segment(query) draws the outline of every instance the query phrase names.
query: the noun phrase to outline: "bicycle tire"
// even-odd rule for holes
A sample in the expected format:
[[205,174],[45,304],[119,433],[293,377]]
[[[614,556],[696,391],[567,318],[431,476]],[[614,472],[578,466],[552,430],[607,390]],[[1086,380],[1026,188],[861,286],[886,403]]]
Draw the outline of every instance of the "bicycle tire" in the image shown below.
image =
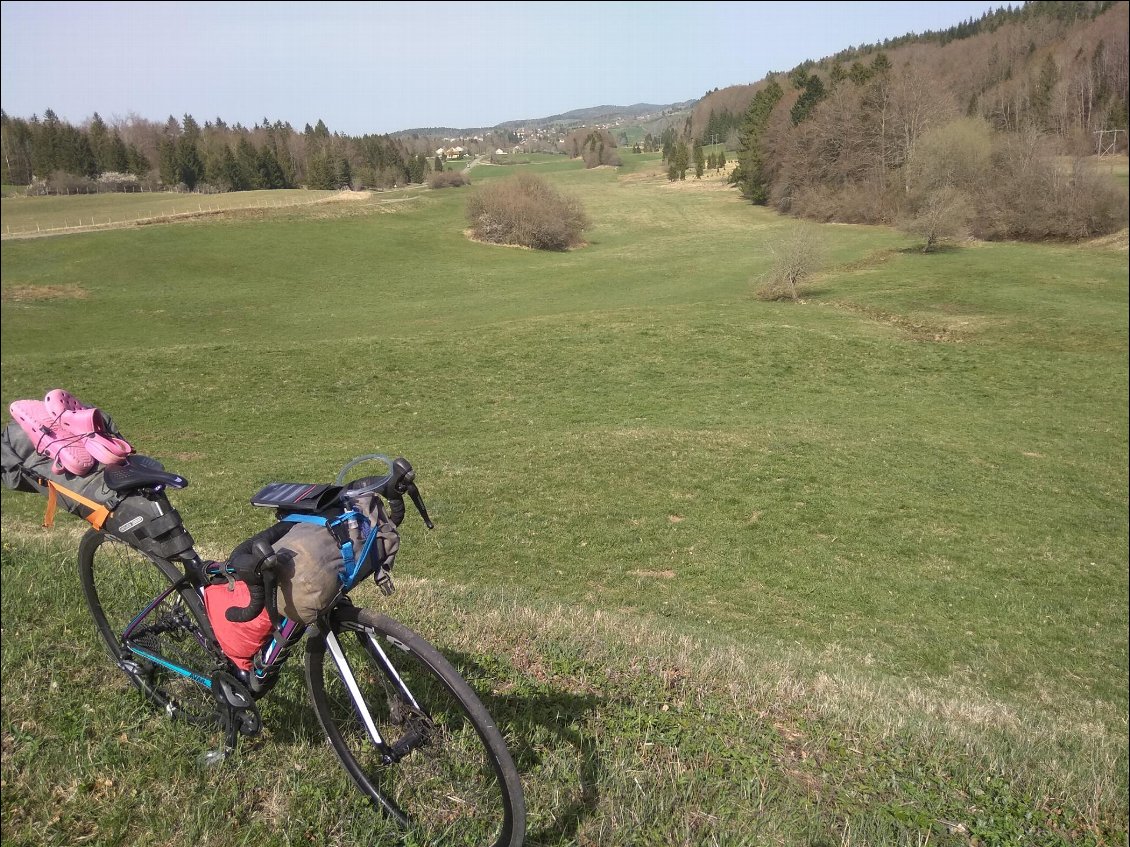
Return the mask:
[[[308,687],[318,719],[342,765],[358,787],[377,808],[424,843],[473,845],[477,847],[519,847],[525,836],[525,805],[520,778],[502,734],[474,691],[445,657],[421,636],[388,616],[343,604],[326,616],[330,632],[347,661],[382,737],[392,745],[422,736],[427,739],[394,764],[387,762],[370,739],[345,686],[326,633],[313,633],[307,640],[305,663]],[[404,698],[373,648],[375,642],[416,699],[415,706]]]
[[169,561],[149,556],[108,534],[90,529],[80,542],[78,560],[81,587],[98,632],[113,661],[146,699],[173,717],[198,726],[219,725],[221,719],[218,702],[206,687],[142,657],[131,646],[185,667],[207,680],[223,664],[210,647],[212,640],[201,598],[189,585],[171,593],[149,613],[128,643],[123,637],[126,627],[156,598],[183,577],[183,572]]

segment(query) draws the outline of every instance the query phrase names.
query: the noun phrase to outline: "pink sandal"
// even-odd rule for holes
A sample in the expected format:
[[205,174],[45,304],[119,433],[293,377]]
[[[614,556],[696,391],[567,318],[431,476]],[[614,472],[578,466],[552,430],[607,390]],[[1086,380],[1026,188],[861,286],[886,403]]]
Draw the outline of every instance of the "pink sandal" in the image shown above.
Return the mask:
[[53,459],[52,471],[59,473],[65,470],[80,477],[90,472],[94,466],[95,459],[82,443],[83,437],[77,436],[57,424],[56,417],[47,410],[44,402],[35,400],[19,400],[9,404],[10,413],[28,436],[37,452]]
[[47,393],[44,402],[45,410],[54,416],[60,428],[85,439],[84,446],[94,459],[104,464],[119,464],[133,451],[132,446],[124,440],[109,433],[102,410],[86,405],[65,390],[55,389]]

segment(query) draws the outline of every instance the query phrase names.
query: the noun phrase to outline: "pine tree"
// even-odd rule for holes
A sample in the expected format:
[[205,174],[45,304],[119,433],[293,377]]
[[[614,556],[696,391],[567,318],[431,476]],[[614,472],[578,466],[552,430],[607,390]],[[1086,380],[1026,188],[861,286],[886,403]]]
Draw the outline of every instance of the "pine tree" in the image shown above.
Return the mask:
[[121,138],[119,132],[115,130],[107,143],[104,162],[100,162],[103,172],[108,171],[119,173],[124,173],[128,171],[129,163],[127,147]]
[[336,181],[339,188],[352,188],[353,175],[351,166],[348,157],[342,156],[338,164]]
[[167,137],[162,137],[157,140],[158,172],[160,181],[166,186],[172,187],[178,183],[178,173],[176,143]]
[[759,205],[764,205],[768,198],[768,179],[764,172],[765,162],[761,142],[773,109],[783,96],[783,90],[775,78],[755,95],[746,114],[739,137],[738,167],[730,174],[730,181],[738,185],[744,197]]
[[126,153],[127,157],[127,172],[139,177],[145,177],[150,171],[152,166],[148,159],[140,150],[136,145],[127,145]]
[[272,148],[269,144],[259,150],[257,157],[257,166],[259,177],[259,182],[262,188],[271,189],[279,189],[287,187],[285,176]]
[[115,170],[109,163],[109,135],[107,126],[98,113],[94,112],[88,132],[89,143],[97,164],[98,173]]
[[705,168],[705,161],[703,147],[697,143],[694,146],[693,156],[695,169],[695,175],[698,180],[702,178]]
[[236,190],[245,190],[258,189],[264,187],[260,184],[259,159],[257,151],[246,135],[241,135],[238,141],[234,155],[239,173],[236,183],[241,187]]
[[192,136],[185,134],[177,141],[175,154],[176,162],[177,181],[186,185],[189,190],[193,190],[202,177],[204,169]]
[[686,172],[690,163],[690,154],[685,141],[681,140],[676,143],[673,160],[676,171],[680,180],[685,180]]
[[793,124],[797,125],[807,118],[813,109],[826,95],[826,90],[820,77],[814,74],[805,79],[802,93],[792,108],[790,114]]

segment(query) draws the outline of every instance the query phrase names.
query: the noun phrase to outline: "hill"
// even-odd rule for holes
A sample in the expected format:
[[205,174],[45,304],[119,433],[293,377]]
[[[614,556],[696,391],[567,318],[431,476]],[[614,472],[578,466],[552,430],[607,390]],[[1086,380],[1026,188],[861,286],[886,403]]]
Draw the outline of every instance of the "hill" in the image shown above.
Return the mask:
[[[1094,152],[1095,140],[1087,134],[1103,127],[1127,129],[1127,2],[1037,2],[1010,9],[999,9],[939,32],[913,33],[879,43],[848,48],[832,56],[806,61],[790,71],[770,74],[758,83],[730,86],[712,91],[694,105],[688,136],[709,140],[709,126],[722,127],[724,136],[736,150],[738,127],[756,92],[776,78],[797,94],[786,97],[782,107],[791,109],[807,76],[816,75],[828,89],[843,77],[866,75],[866,69],[881,53],[895,70],[911,67],[929,84],[931,97],[951,102],[960,113],[983,116],[1000,127],[1015,130],[1028,118],[1038,118],[1044,128],[1066,138],[1082,152]],[[1120,146],[1125,150],[1125,131]]]
[[613,130],[618,140],[622,142],[634,141],[650,131],[657,135],[668,125],[683,126],[690,109],[699,101],[690,100],[666,105],[645,103],[639,103],[627,106],[603,105],[576,109],[545,117],[509,120],[490,127],[423,127],[407,129],[391,133],[392,138],[407,139],[466,139],[473,142],[479,140],[484,143],[493,139],[516,141],[532,136],[562,135],[581,126],[597,126]]

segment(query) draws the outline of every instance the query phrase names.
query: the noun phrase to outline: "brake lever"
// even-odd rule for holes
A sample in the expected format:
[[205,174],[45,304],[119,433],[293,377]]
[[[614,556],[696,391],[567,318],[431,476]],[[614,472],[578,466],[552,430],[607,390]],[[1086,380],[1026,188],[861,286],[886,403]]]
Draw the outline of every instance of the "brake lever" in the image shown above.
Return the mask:
[[420,514],[425,524],[428,529],[434,529],[434,525],[429,516],[421,496],[414,482],[408,485],[406,491]]

